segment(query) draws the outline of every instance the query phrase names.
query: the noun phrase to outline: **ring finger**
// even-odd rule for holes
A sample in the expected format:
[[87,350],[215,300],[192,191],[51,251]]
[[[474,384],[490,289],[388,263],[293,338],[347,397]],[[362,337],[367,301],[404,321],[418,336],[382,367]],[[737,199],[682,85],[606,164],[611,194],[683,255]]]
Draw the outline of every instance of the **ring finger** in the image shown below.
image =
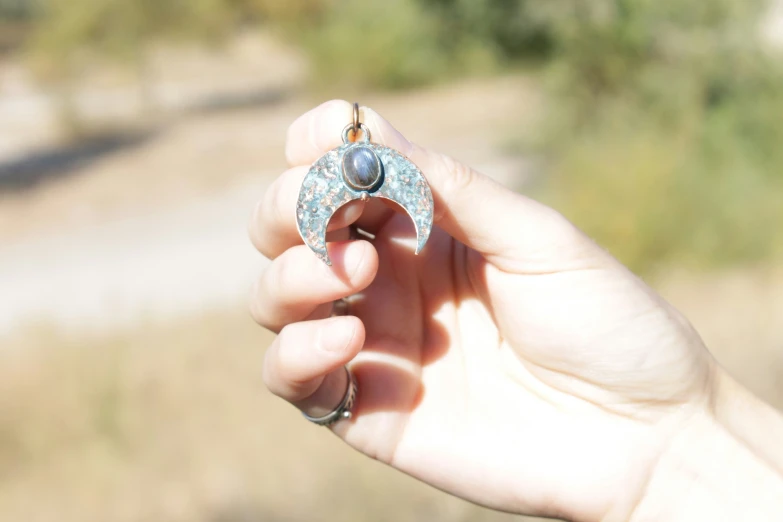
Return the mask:
[[284,328],[267,351],[264,364],[263,377],[265,383],[272,393],[292,403],[310,416],[320,417],[332,411],[341,400],[348,385],[347,375],[341,368],[356,356],[363,346],[365,336],[362,322],[354,317],[334,317],[320,320],[295,323]]

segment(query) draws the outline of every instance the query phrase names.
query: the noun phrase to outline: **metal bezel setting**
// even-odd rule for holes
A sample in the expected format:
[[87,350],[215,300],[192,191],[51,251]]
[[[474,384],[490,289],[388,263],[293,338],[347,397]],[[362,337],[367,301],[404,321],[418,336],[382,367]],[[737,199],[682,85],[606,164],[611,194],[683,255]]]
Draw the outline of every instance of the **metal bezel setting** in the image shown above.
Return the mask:
[[[362,142],[358,142],[351,145],[342,152],[341,160],[341,165],[343,180],[349,187],[357,191],[363,191],[371,193],[378,189],[383,184],[384,178],[384,169],[380,159],[373,149]],[[359,149],[363,149],[368,151],[372,156],[376,164],[378,174],[378,178],[368,185],[364,186],[354,184],[347,175],[345,161],[349,153],[349,152]]]

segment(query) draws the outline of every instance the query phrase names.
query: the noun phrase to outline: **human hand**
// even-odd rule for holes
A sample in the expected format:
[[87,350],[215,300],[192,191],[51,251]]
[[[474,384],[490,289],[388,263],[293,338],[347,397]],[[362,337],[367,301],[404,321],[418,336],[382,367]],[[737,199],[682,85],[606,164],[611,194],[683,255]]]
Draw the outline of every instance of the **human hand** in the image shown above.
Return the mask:
[[[299,186],[312,161],[341,143],[339,134],[352,115],[349,103],[337,101],[322,105],[298,119],[289,130],[286,154],[292,168],[274,182],[257,208],[250,229],[256,247],[272,261],[255,289],[252,309],[257,322],[280,334],[267,352],[263,378],[272,391],[313,416],[323,415],[341,400],[347,385],[342,366],[350,362],[360,388],[352,419],[334,424],[332,430],[356,449],[450,493],[495,509],[578,520],[626,520],[645,499],[648,482],[674,441],[712,415],[722,373],[689,323],[658,295],[554,210],[513,192],[453,160],[410,143],[377,113],[365,108],[363,120],[378,142],[398,150],[418,165],[428,179],[435,199],[435,227],[423,253],[414,257],[415,232],[406,215],[377,200],[351,202],[334,216],[330,228],[330,268],[301,243],[294,216]],[[353,295],[348,316],[330,317],[333,301]],[[346,241],[350,223],[376,236],[372,241]]]

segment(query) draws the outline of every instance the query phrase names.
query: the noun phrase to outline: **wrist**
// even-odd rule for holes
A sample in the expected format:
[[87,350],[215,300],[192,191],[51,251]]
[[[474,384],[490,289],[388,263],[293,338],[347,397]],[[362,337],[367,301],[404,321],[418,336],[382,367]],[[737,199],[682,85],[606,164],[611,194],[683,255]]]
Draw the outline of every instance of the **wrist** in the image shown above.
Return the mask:
[[629,519],[634,522],[660,521],[727,520],[783,520],[783,478],[778,459],[782,438],[774,439],[777,430],[783,429],[783,423],[773,411],[767,411],[763,404],[726,377],[720,376],[716,384],[715,402],[711,408],[698,411],[681,430],[676,433],[653,467],[642,496]]

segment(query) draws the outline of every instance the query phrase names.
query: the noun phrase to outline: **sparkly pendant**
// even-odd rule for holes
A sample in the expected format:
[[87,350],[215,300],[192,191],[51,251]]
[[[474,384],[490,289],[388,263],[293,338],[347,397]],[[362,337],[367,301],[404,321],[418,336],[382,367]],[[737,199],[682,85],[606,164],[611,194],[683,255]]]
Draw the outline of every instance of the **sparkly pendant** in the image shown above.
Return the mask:
[[[400,205],[413,220],[417,235],[416,255],[422,250],[430,235],[433,221],[433,198],[428,184],[418,167],[396,150],[370,142],[370,130],[359,121],[358,104],[354,104],[354,121],[346,126],[342,133],[343,145],[328,152],[314,163],[305,177],[300,190],[296,212],[298,230],[306,245],[327,265],[331,265],[326,246],[326,233],[328,222],[339,208],[352,201],[360,199],[365,201],[372,197],[388,199]],[[362,141],[350,142],[349,137],[350,133],[357,137],[360,130],[363,137]]]

